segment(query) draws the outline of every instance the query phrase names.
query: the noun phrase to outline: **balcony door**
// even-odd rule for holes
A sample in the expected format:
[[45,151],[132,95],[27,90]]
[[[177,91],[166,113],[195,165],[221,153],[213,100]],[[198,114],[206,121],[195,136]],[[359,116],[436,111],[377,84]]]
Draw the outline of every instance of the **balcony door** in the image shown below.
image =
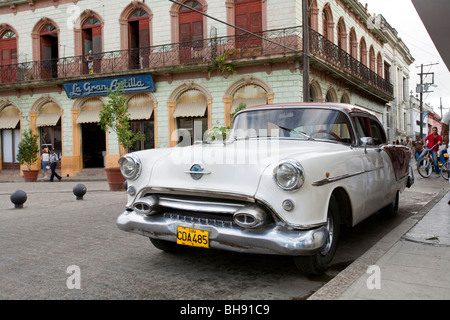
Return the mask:
[[150,22],[148,13],[141,9],[138,9],[129,17],[128,22],[129,44],[128,42],[129,54],[129,68],[132,69],[149,68],[150,40],[150,33],[149,28]]
[[15,33],[11,31],[6,31],[2,36],[0,40],[0,55],[1,77],[1,83],[11,83],[16,81],[16,77],[17,71],[15,64],[17,63],[17,41]]
[[[203,15],[185,7],[180,7],[179,17],[180,53],[180,63],[190,63],[203,61]],[[188,1],[186,5],[199,11],[203,11],[201,4],[195,1]]]
[[41,75],[43,79],[53,78],[57,77],[58,48],[58,36],[56,27],[48,23],[41,31],[40,35],[41,55],[42,64],[41,67]]
[[[92,50],[94,57],[94,73],[101,73],[102,48],[102,31],[101,24],[99,20],[93,17],[91,17],[83,24],[82,29],[82,37],[83,53],[86,58],[90,50]],[[85,74],[89,73],[87,62],[84,64],[83,71]]]
[[[260,0],[235,0],[235,20],[236,26],[256,34],[261,35],[262,29],[262,6]],[[254,37],[243,31],[236,29],[236,48],[251,47],[260,46],[263,41],[259,38]]]

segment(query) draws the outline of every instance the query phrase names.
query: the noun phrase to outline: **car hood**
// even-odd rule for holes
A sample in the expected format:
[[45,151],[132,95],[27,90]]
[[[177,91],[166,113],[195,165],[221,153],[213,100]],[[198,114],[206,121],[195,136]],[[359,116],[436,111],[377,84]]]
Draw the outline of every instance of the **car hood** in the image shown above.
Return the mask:
[[[144,165],[149,162],[154,163],[148,182],[148,186],[174,189],[185,189],[214,191],[251,196],[256,194],[262,175],[272,175],[273,168],[281,159],[294,158],[302,164],[313,158],[322,158],[329,154],[331,149],[349,149],[343,145],[319,141],[265,140],[249,139],[225,144],[221,143],[204,144],[178,148],[172,148],[170,152],[165,151],[162,156],[156,157],[150,153],[141,153],[140,157],[149,157],[148,161],[142,159]],[[193,179],[189,171],[194,164],[202,164],[205,174],[198,180]]]

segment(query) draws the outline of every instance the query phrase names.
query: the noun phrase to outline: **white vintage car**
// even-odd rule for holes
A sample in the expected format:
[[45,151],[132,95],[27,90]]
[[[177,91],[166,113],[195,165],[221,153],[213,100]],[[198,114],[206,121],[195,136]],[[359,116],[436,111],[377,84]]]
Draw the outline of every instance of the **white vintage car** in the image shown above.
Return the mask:
[[397,212],[400,193],[414,181],[409,163],[409,150],[403,146],[389,145],[383,128],[373,113],[354,105],[323,103],[298,103],[249,107],[236,114],[233,120],[233,126],[227,140],[216,139],[186,147],[146,150],[128,154],[119,160],[123,174],[127,179],[128,200],[125,211],[116,219],[119,229],[148,237],[157,248],[166,251],[175,251],[184,245],[242,252],[293,256],[296,265],[304,274],[320,274],[329,267],[336,252],[341,224],[353,226],[378,211],[391,216]]

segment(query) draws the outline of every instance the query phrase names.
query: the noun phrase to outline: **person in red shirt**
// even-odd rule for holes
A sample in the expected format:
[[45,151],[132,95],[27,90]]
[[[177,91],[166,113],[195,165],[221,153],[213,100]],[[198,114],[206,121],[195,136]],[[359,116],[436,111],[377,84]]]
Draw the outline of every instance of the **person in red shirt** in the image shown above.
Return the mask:
[[440,172],[438,162],[438,158],[437,153],[439,149],[439,145],[442,144],[442,137],[438,134],[438,130],[437,126],[432,128],[432,133],[428,134],[425,139],[424,141],[425,143],[425,147],[419,158],[419,162],[427,153],[427,152],[431,152],[435,169],[436,174],[440,176]]

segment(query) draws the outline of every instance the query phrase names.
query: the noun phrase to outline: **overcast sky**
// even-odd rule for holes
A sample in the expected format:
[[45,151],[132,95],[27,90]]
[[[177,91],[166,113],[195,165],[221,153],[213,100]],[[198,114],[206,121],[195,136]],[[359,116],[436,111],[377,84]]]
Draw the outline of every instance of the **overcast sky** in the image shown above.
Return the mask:
[[428,90],[435,92],[424,94],[424,102],[431,104],[434,110],[437,114],[441,115],[440,106],[442,97],[443,114],[450,109],[450,73],[435,47],[414,6],[410,0],[359,0],[363,5],[368,4],[368,11],[372,14],[382,14],[391,26],[397,30],[399,36],[409,49],[415,61],[410,66],[410,90],[416,91],[416,84],[420,83],[419,73],[421,64],[427,65],[437,63],[439,64],[424,68],[424,72],[434,72],[434,81],[437,86]]

